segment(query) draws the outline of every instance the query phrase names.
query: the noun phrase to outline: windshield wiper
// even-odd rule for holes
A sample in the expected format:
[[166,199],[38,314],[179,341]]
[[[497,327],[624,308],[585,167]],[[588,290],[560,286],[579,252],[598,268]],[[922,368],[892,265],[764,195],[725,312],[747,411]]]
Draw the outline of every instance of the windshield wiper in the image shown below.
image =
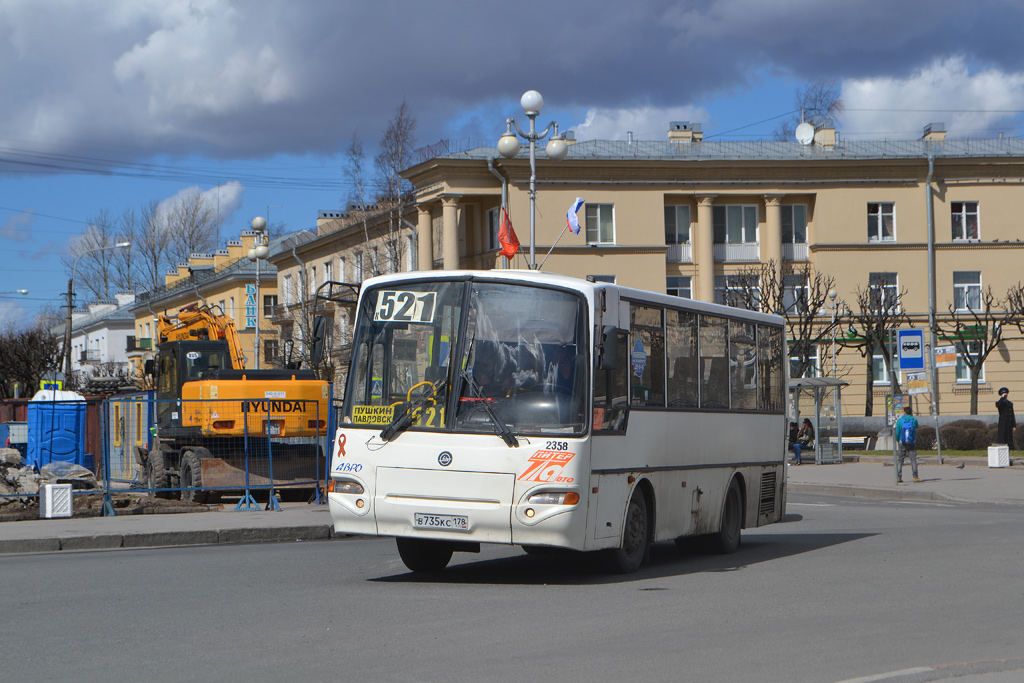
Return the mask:
[[446,386],[448,379],[444,378],[434,383],[430,389],[415,400],[406,404],[403,408],[381,432],[379,436],[384,442],[389,442],[395,438],[412,424],[414,412],[425,405],[427,401],[432,399]]
[[473,378],[469,375],[467,371],[461,370],[461,377],[479,401],[490,418],[495,428],[497,433],[509,447],[519,447],[519,443],[509,426],[503,421],[499,419],[490,404],[490,399],[485,397]]

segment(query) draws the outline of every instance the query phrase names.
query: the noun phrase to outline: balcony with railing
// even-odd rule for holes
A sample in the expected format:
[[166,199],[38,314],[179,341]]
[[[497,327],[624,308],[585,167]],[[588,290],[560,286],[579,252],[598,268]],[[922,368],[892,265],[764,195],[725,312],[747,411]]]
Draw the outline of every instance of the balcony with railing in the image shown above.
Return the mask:
[[716,262],[760,262],[760,248],[759,243],[755,242],[749,243],[739,243],[735,244],[717,243],[714,244],[714,258]]
[[126,354],[141,354],[145,352],[152,351],[153,347],[153,342],[152,338],[140,338],[133,336],[128,336],[126,342]]
[[79,359],[80,364],[96,364],[100,362],[100,349],[85,349],[80,352]]
[[782,256],[783,260],[792,262],[797,261],[809,261],[809,251],[807,243],[784,243],[782,245]]
[[672,244],[667,245],[666,260],[670,263],[692,263],[692,250],[690,244]]

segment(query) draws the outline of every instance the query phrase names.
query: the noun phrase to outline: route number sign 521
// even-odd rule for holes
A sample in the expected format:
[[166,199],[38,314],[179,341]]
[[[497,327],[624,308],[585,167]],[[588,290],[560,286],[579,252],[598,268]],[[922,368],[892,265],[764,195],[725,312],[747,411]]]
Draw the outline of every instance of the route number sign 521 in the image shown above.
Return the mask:
[[387,290],[379,292],[374,317],[374,322],[425,323],[432,323],[434,316],[436,292],[423,292]]

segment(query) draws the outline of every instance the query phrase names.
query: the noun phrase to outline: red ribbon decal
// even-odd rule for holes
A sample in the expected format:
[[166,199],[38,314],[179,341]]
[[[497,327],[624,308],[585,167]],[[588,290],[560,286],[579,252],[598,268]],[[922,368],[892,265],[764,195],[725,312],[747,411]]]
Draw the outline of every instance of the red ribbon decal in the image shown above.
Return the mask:
[[337,450],[341,452],[342,457],[346,457],[346,453],[344,447],[347,440],[346,436],[343,432],[338,438],[337,443]]

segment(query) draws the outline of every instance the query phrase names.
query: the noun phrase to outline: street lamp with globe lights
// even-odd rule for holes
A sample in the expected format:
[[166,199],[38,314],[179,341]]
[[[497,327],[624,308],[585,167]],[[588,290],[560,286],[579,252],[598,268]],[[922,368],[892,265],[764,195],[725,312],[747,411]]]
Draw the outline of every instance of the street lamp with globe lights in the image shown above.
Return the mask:
[[557,161],[564,160],[568,151],[568,144],[558,132],[558,122],[552,122],[541,132],[536,131],[536,119],[543,107],[543,98],[537,90],[530,90],[522,95],[520,103],[529,121],[529,129],[525,133],[512,116],[506,119],[507,130],[498,141],[497,149],[504,158],[515,158],[518,154],[521,147],[518,137],[521,137],[529,143],[530,177],[529,193],[530,201],[530,246],[529,269],[536,269],[535,252],[536,182],[536,147],[538,142],[548,136],[549,131],[553,131],[545,149],[548,158]]
[[254,347],[255,369],[259,370],[259,334],[260,326],[259,322],[260,294],[260,261],[267,258],[269,251],[266,234],[267,223],[264,218],[258,216],[251,220],[251,228],[256,234],[253,248],[248,249],[247,258],[256,263],[255,305],[255,330]]
[[69,382],[71,377],[71,347],[72,309],[72,300],[74,292],[74,282],[77,272],[77,268],[80,261],[84,256],[94,253],[116,249],[127,248],[131,246],[131,242],[126,241],[110,245],[97,247],[84,251],[76,257],[73,266],[72,275],[68,282],[68,287],[66,297],[67,310],[64,342],[65,368],[65,383]]
[[24,289],[18,289],[12,291],[4,292],[0,292],[0,295],[11,295],[15,294],[22,295],[28,295],[30,290]]

